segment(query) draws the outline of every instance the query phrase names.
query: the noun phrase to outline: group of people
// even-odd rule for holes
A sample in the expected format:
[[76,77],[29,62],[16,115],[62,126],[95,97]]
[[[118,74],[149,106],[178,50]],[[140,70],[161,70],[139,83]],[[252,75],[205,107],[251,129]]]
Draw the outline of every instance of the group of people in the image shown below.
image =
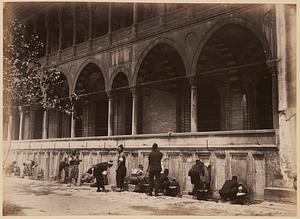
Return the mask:
[[[158,145],[154,143],[148,158],[148,162],[147,175],[144,171],[144,167],[141,163],[137,168],[132,170],[131,174],[126,179],[126,174],[127,170],[126,165],[126,158],[123,145],[118,145],[117,150],[118,154],[117,158],[116,177],[116,191],[121,192],[125,190],[125,179],[128,184],[136,185],[136,192],[145,192],[148,196],[152,196],[154,190],[154,195],[157,196],[161,193],[170,196],[181,196],[180,190],[180,186],[176,178],[169,179],[169,169],[164,169],[163,174],[161,163],[163,156],[162,152],[158,149]],[[205,199],[211,195],[210,182],[210,166],[205,165],[201,160],[196,160],[196,162],[188,172],[194,189],[188,194],[195,196],[199,199]],[[59,164],[58,182],[61,182],[63,170],[65,175],[64,180],[70,187],[72,183],[77,183],[79,175],[79,165],[81,161],[75,150],[70,155],[64,158]],[[80,178],[80,182],[90,182],[94,179],[96,180],[95,187],[97,187],[97,192],[105,192],[105,182],[108,170],[108,169],[112,167],[114,162],[111,160],[95,164],[87,170],[84,176]],[[219,192],[220,196],[223,200],[227,200],[239,202],[244,201],[247,197],[247,190],[243,185],[238,183],[237,176],[233,176],[231,180],[226,180]],[[33,169],[37,167],[35,161],[30,160],[23,163],[24,169],[23,174],[26,176],[32,176],[33,172]],[[11,165],[7,167],[5,173],[10,174],[18,171],[15,160]]]
[[68,183],[68,186],[71,186],[72,183],[75,184],[77,183],[79,174],[79,165],[82,160],[80,158],[79,160],[79,155],[75,152],[77,151],[72,151],[72,152],[69,156],[65,157],[61,162],[60,160],[59,166],[58,181],[61,182],[62,178],[62,173],[64,170],[64,182]]

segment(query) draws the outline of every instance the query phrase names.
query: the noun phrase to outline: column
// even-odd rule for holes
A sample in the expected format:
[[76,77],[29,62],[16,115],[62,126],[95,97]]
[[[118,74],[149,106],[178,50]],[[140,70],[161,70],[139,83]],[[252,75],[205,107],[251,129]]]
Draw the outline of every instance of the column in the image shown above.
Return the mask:
[[190,79],[191,89],[191,132],[197,132],[198,130],[198,108],[197,104],[198,100],[197,87],[197,82],[196,78],[192,78]]
[[12,125],[13,121],[12,123],[13,119],[12,112],[9,112],[8,114],[8,118],[7,133],[7,141],[10,141],[12,138],[12,127],[13,123]]
[[109,6],[108,17],[108,40],[111,45],[112,39],[111,33],[112,31],[112,2],[109,2]]
[[132,135],[134,135],[138,134],[138,97],[136,88],[132,88],[134,89],[131,89],[133,101],[132,102],[133,106],[132,104]]
[[132,33],[135,37],[137,33],[138,14],[138,3],[134,2],[133,5],[133,18]]
[[76,17],[76,6],[73,5],[72,8],[73,26],[73,45],[72,43],[73,51],[73,56],[77,55],[76,54],[76,28],[77,30],[76,26],[77,28]]
[[23,138],[23,130],[24,116],[24,110],[22,106],[19,106],[20,116],[19,131],[19,138],[17,139],[22,140]]
[[268,66],[271,72],[272,80],[272,105],[273,123],[273,128],[276,129],[279,127],[279,123],[278,108],[278,77],[276,67],[275,65],[274,67],[272,62],[272,66]]
[[49,40],[50,40],[49,22],[49,10],[46,11],[45,20],[46,36],[46,52],[45,50],[46,58],[46,63],[48,66],[49,62],[49,58],[50,44]]
[[60,8],[62,7],[58,8],[58,12],[59,28],[59,47],[58,45],[59,49],[58,47],[59,60],[61,60],[62,43],[62,41],[63,28],[62,23],[62,8]]
[[113,100],[111,91],[108,91],[107,96],[108,94],[108,136],[112,136],[113,134]]
[[48,110],[44,110],[43,115],[43,124],[42,137],[43,139],[47,139],[48,135]]
[[76,123],[74,112],[72,112],[71,115],[71,132],[70,137],[72,138],[76,137],[75,127]]
[[160,25],[163,26],[165,25],[165,16],[167,11],[167,7],[166,4],[162,4],[160,10]]
[[89,37],[88,42],[89,40],[89,45],[88,47],[90,51],[92,50],[92,46],[93,30],[93,10],[92,6],[93,6],[91,2],[88,3],[89,15]]

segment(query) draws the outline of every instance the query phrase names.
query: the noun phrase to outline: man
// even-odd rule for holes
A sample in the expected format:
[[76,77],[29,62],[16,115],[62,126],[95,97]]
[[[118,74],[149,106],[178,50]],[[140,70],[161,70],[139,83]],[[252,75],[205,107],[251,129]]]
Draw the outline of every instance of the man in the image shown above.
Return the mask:
[[149,163],[148,167],[149,175],[149,191],[148,196],[152,196],[152,195],[154,184],[155,182],[155,196],[158,196],[159,185],[160,175],[161,170],[162,172],[161,164],[161,160],[163,156],[163,154],[159,151],[158,146],[155,142],[152,147],[152,151],[149,155]]
[[169,173],[169,169],[164,169],[164,171],[161,175],[160,178],[159,187],[159,191],[163,193],[163,192],[169,188],[170,182],[168,177]]
[[139,168],[136,168],[131,171],[131,175],[128,177],[128,181],[130,184],[137,185],[142,182],[143,182],[145,178],[145,174],[143,170],[143,165],[141,164],[137,167]]
[[80,160],[78,154],[77,156],[75,151],[73,151],[71,157],[70,155],[68,163],[69,167],[69,185],[67,186],[71,186],[72,181],[76,186],[77,179],[78,181],[79,169],[79,165],[82,160]]
[[180,187],[179,182],[175,179],[177,178],[173,178],[167,185],[166,189],[164,191],[164,195],[169,196],[177,197],[181,197],[180,192]]
[[204,172],[204,166],[203,161],[202,163],[199,159],[197,160],[196,161],[196,165],[195,163],[189,171],[188,174],[191,178],[191,183],[194,185],[193,190],[191,193],[188,194],[195,195],[196,197],[198,189],[202,188],[201,187],[201,177],[203,177],[205,173]]
[[103,175],[106,175],[107,173],[108,168],[109,168],[113,165],[113,161],[108,161],[110,162],[104,162],[93,165],[87,172],[87,173],[92,174],[96,178],[97,190],[96,192],[105,192],[104,180]]
[[124,148],[123,145],[119,145],[117,149],[118,153],[118,162],[116,171],[116,175],[117,191],[119,192],[124,191],[124,179],[126,175],[126,157],[124,151],[123,153]]
[[68,175],[68,168],[69,170],[68,165],[69,167],[68,163],[67,158],[66,156],[64,159],[59,162],[59,169],[58,178],[58,182],[61,182],[61,179],[62,171],[64,171],[64,180],[66,183],[66,179]]
[[230,180],[226,180],[224,184],[220,190],[219,189],[219,193],[222,199],[225,200],[231,200],[231,201],[235,199],[241,185],[237,181],[237,176],[232,176],[232,179]]
[[25,176],[31,176],[33,175],[32,172],[34,168],[38,166],[35,162],[36,161],[29,160],[25,162],[23,162],[24,169],[23,171]]
[[5,174],[8,175],[12,175],[15,171],[16,165],[17,167],[17,162],[15,161],[13,161],[10,165],[5,168]]

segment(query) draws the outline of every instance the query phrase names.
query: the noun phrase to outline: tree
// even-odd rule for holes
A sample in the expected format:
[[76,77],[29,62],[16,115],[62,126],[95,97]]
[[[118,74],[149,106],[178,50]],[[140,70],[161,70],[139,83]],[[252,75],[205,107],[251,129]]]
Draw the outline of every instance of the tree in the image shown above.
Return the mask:
[[3,104],[6,111],[12,113],[10,112],[19,106],[41,105],[45,109],[54,109],[68,113],[72,112],[75,98],[70,98],[62,94],[61,90],[64,83],[64,78],[61,72],[55,68],[42,66],[38,60],[42,53],[44,48],[44,46],[37,35],[33,34],[25,34],[25,25],[20,23],[16,19],[14,21],[8,24],[4,31],[4,61],[3,84]]

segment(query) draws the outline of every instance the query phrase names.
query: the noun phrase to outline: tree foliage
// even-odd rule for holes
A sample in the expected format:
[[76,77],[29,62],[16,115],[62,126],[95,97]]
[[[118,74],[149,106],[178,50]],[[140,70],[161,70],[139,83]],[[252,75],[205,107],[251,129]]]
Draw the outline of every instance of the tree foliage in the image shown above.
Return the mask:
[[75,94],[68,98],[68,91],[66,88],[66,80],[63,74],[55,68],[42,66],[39,62],[39,57],[41,56],[44,46],[37,35],[33,34],[25,34],[26,32],[25,25],[15,20],[6,27],[4,31],[4,61],[3,84],[3,100],[4,108],[10,111],[19,106],[24,106],[37,105],[41,106],[45,109],[53,109],[69,113],[71,113],[74,108],[75,102],[77,99]]

